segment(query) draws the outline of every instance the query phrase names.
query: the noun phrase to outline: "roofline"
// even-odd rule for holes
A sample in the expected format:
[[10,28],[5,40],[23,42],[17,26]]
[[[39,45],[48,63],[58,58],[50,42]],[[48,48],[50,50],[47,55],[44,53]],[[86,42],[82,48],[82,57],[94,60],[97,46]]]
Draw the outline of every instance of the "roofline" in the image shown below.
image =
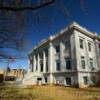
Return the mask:
[[75,22],[73,22],[71,23],[66,27],[59,32],[55,33],[57,34],[52,35],[48,38],[43,40],[40,42],[35,46],[34,47],[28,54],[29,55],[35,50],[45,44],[51,41],[52,41],[63,34],[64,34],[64,32],[68,31],[70,28],[70,30],[73,29],[77,30],[81,32],[86,35],[90,36],[91,38],[95,38],[100,41],[100,36],[98,35],[96,34],[98,33],[92,32],[81,26],[77,23]]

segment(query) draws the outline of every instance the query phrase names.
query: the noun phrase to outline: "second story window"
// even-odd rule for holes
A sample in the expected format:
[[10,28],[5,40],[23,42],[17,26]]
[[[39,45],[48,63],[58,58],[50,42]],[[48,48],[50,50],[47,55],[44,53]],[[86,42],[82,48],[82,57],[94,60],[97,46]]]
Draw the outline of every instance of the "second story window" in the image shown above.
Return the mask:
[[61,70],[60,65],[60,61],[58,60],[56,60],[56,71],[60,71]]
[[46,62],[46,72],[48,72],[48,62]]
[[40,67],[40,72],[43,72],[43,64],[41,62]]
[[65,58],[65,64],[66,70],[69,69],[71,69],[71,62],[70,58]]
[[70,48],[70,41],[69,40],[65,42],[65,50]]
[[99,56],[100,54],[100,44],[98,45],[99,51]]
[[94,69],[93,59],[91,57],[90,60],[90,65],[89,65],[92,70]]
[[92,43],[88,42],[88,50],[91,51],[91,44]]
[[83,43],[83,39],[79,39],[80,47],[82,50],[84,48]]
[[81,56],[81,65],[82,69],[85,69],[85,57],[83,56]]
[[56,53],[60,53],[60,46],[58,46],[60,45],[56,46]]

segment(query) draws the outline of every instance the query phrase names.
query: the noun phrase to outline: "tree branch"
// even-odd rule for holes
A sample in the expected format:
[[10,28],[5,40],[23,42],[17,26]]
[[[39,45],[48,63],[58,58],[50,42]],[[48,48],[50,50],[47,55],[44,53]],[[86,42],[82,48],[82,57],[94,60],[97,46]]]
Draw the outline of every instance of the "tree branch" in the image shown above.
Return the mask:
[[55,0],[48,0],[47,2],[39,3],[29,6],[21,6],[23,7],[19,6],[21,7],[11,6],[13,7],[9,6],[0,6],[0,10],[13,11],[18,11],[31,10],[36,10],[40,8],[45,7],[55,2]]

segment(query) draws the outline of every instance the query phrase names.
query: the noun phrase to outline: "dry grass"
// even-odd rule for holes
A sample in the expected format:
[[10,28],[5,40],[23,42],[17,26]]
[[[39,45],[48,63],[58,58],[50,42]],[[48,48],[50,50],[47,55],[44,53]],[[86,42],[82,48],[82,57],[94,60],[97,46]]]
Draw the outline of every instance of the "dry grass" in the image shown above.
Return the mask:
[[58,86],[32,86],[34,87],[22,88],[0,88],[0,100],[15,100],[13,99],[20,100],[100,100],[100,88],[87,88],[83,89],[75,88],[68,87]]

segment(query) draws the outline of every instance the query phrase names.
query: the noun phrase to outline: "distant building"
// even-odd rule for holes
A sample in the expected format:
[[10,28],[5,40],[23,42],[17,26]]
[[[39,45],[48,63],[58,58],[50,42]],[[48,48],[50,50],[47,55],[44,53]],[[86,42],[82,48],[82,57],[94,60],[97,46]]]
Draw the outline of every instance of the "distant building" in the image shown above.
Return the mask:
[[4,79],[4,71],[2,70],[0,70],[0,83],[2,83]]
[[4,74],[5,73],[3,69],[2,71],[0,68],[0,74]]
[[92,82],[91,77],[92,74],[97,72],[100,68],[100,36],[99,36],[95,33],[91,32],[77,24],[78,23],[73,22],[67,27],[59,32],[58,34],[51,36],[47,39],[43,41],[32,49],[32,50],[29,54],[29,64],[28,73],[25,79],[24,78],[24,83],[29,84],[62,84],[66,86],[73,86],[78,85],[79,87],[86,86],[93,84],[93,80]]
[[23,69],[11,69],[7,76],[13,76],[19,79],[23,79],[25,70]]

